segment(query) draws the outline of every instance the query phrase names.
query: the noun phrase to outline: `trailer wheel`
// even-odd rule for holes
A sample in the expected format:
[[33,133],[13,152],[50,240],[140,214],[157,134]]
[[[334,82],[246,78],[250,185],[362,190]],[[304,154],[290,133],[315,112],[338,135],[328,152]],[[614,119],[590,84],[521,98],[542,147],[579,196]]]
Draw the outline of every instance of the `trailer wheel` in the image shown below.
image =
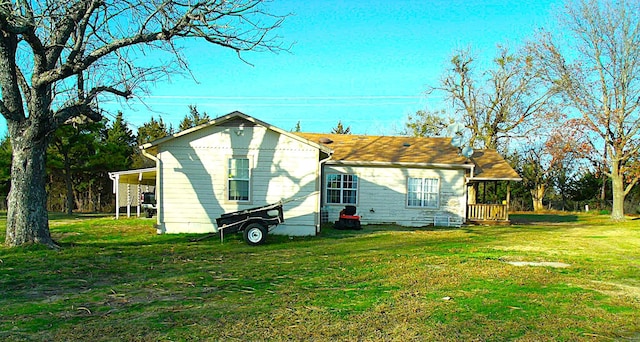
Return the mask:
[[244,239],[247,244],[255,246],[263,243],[266,239],[267,233],[267,229],[262,224],[255,222],[248,224],[245,228],[243,234]]

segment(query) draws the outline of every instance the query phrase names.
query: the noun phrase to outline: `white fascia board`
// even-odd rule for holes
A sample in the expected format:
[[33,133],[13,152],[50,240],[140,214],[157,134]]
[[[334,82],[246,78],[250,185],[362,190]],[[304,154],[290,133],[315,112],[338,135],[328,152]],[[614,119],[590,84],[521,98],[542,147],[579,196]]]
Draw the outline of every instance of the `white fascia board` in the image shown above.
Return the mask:
[[473,178],[469,178],[468,181],[522,181],[522,178],[495,178],[479,177],[475,177]]
[[155,172],[157,168],[153,167],[152,168],[136,169],[131,170],[119,171],[109,172],[110,175],[124,175],[141,173],[150,172]]
[[387,162],[369,162],[347,161],[331,160],[326,162],[326,165],[354,166],[376,166],[399,167],[422,167],[446,169],[473,169],[475,165],[471,164],[454,164],[432,163],[409,163]]

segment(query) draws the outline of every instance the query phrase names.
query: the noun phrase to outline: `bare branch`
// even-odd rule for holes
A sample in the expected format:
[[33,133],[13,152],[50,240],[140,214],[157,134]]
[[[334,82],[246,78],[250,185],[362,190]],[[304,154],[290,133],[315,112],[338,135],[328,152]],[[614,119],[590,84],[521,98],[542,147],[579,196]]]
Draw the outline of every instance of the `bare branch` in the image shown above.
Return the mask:
[[483,78],[473,74],[477,67],[469,50],[458,51],[451,60],[452,68],[445,73],[440,86],[429,89],[429,93],[436,91],[443,93],[471,132],[470,144],[492,149],[505,148],[507,139],[522,136],[541,127],[545,118],[555,112],[552,107],[553,90],[542,87],[538,76],[534,71],[528,55],[521,53],[511,53],[505,48],[501,48],[499,54],[494,60],[494,68],[482,73]]
[[[640,114],[638,108],[638,99],[640,95],[640,34],[640,20],[637,15],[640,10],[640,3],[636,1],[604,2],[589,0],[580,0],[567,6],[561,16],[562,32],[567,38],[563,41],[546,33],[532,47],[531,51],[536,55],[547,81],[557,87],[562,93],[566,105],[578,111],[590,133],[595,148],[608,164],[608,169],[603,171],[612,179],[614,203],[612,213],[613,219],[621,219],[623,215],[623,201],[629,184],[638,182],[632,175],[626,163],[636,160],[640,141]],[[560,51],[560,46],[565,47],[568,51]]]
[[[136,34],[116,36],[108,31],[108,27],[101,24],[93,27],[93,38],[102,43],[91,50],[83,57],[77,57],[80,47],[77,43],[70,52],[64,64],[41,74],[35,79],[34,86],[55,82],[75,74],[92,66],[96,61],[121,49],[136,45],[157,42],[168,42],[176,38],[200,38],[210,43],[237,51],[241,60],[240,52],[264,48],[275,53],[283,48],[267,39],[267,35],[280,26],[284,18],[270,15],[255,9],[263,1],[231,2],[209,0],[197,2],[189,5],[171,1],[166,1],[156,6],[151,6],[145,18],[136,29]],[[77,14],[81,12],[85,14],[81,21],[79,38],[83,37],[88,21],[85,15],[92,14],[95,7],[81,9],[84,11],[77,10]],[[119,13],[117,9],[108,8],[102,15],[106,18],[113,12],[120,18],[128,13],[135,14],[136,9],[128,8]],[[251,16],[263,16],[273,18],[274,21],[266,25],[251,21]],[[80,20],[80,16],[76,15],[74,20]],[[70,24],[62,26],[67,29]],[[91,2],[92,6],[98,2]],[[143,8],[146,4],[140,3]],[[66,33],[59,36],[65,37]]]

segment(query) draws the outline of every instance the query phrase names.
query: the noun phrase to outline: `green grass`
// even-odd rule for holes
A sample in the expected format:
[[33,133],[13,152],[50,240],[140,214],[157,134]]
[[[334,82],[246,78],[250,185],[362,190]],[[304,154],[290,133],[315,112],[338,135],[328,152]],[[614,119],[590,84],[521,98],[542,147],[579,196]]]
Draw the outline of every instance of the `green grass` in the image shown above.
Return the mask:
[[[327,227],[319,237],[295,238],[269,236],[266,246],[248,247],[239,236],[228,236],[223,244],[216,238],[192,242],[196,235],[156,235],[152,220],[51,216],[51,235],[64,246],[60,252],[37,246],[11,249],[0,246],[0,340],[16,341],[69,340],[115,341],[256,340],[352,340],[356,341],[493,340],[547,341],[640,340],[640,221],[610,222],[607,217],[593,214],[545,215],[522,214],[512,217],[517,224],[510,226],[471,226],[458,229],[414,229],[371,225],[360,231],[336,231]],[[571,265],[565,268],[513,266],[504,261],[562,262]],[[4,240],[5,217],[0,217],[0,239]]]

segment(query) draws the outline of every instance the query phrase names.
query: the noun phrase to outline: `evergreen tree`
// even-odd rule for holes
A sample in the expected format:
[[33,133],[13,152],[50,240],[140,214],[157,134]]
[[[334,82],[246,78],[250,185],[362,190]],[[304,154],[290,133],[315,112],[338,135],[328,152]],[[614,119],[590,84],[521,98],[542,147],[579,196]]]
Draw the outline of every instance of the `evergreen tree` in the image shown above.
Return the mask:
[[105,158],[105,166],[111,170],[124,170],[128,169],[132,166],[133,158],[136,148],[136,138],[124,119],[122,112],[118,112],[114,120],[105,130],[103,134],[104,143],[101,148],[102,153],[100,158]]
[[292,131],[293,132],[297,133],[301,132],[301,122],[299,121],[297,121],[296,125]]
[[184,117],[182,121],[179,126],[179,130],[181,131],[203,124],[209,122],[211,119],[207,113],[200,114],[196,106],[194,105],[189,105],[190,113]]
[[350,126],[344,127],[341,121],[339,121],[337,125],[337,126],[332,129],[331,133],[336,134],[351,134]]
[[11,176],[10,172],[11,168],[12,152],[10,140],[7,134],[0,142],[0,209],[6,210],[6,198],[9,192],[11,181]]
[[[172,129],[167,127],[160,116],[157,122],[152,115],[149,122],[144,123],[141,127],[138,128],[138,133],[136,139],[137,145],[142,145],[149,142],[162,138],[171,134]],[[142,155],[140,149],[136,148],[133,157],[133,161],[131,167],[138,169],[139,168],[146,168],[155,167],[155,163],[148,158]]]
[[170,134],[170,130],[163,121],[161,116],[157,122],[152,115],[149,122],[144,123],[143,126],[139,127],[137,136],[136,140],[138,145],[142,145],[149,142],[159,139],[166,136]]
[[[89,192],[96,167],[95,162],[103,163],[103,156],[96,157],[101,142],[100,134],[106,124],[102,121],[96,122],[86,121],[88,122],[77,122],[72,125],[65,125],[58,128],[54,134],[48,149],[47,168],[50,176],[49,189],[50,199],[57,191],[51,190],[64,188],[65,200],[63,207],[67,214],[71,214],[74,208],[85,211],[90,198],[86,193],[77,196],[81,188]],[[59,187],[60,183],[64,183],[64,187]],[[52,199],[51,204],[56,203]]]

